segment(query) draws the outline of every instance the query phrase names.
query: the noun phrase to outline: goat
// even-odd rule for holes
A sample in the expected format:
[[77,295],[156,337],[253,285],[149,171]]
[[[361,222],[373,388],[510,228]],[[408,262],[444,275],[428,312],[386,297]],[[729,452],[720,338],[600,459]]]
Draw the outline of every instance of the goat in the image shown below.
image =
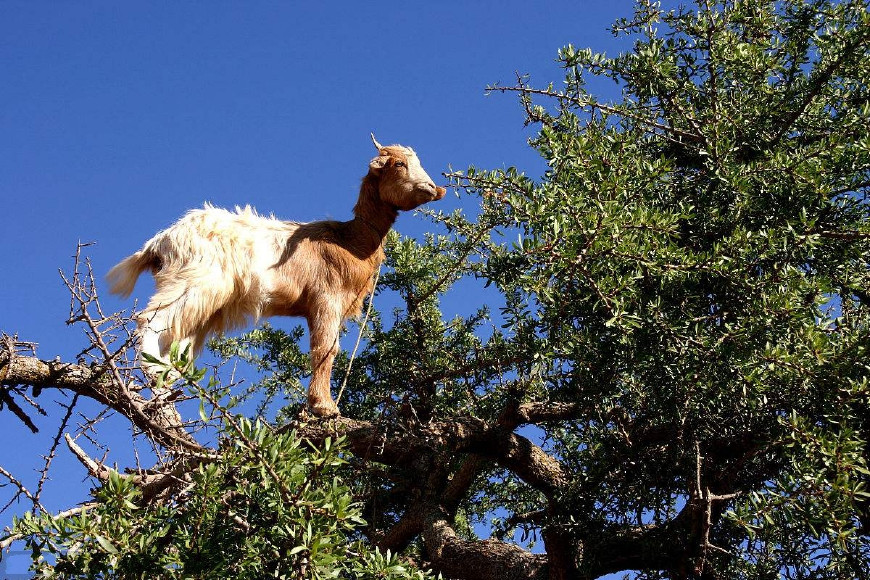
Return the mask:
[[244,327],[265,316],[304,316],[309,327],[312,374],[307,397],[307,405],[317,417],[339,414],[330,392],[330,378],[341,326],[345,319],[360,315],[364,298],[373,291],[373,277],[384,258],[382,243],[401,210],[409,210],[444,197],[446,190],[434,184],[412,149],[400,145],[382,146],[371,134],[379,154],[370,162],[350,221],[291,222],[260,216],[248,206],[231,211],[210,206],[190,211],[175,224],[155,235],[138,251],[114,266],[107,274],[111,292],[128,297],[142,272],[151,269],[157,287],[146,308],[137,316],[141,367],[153,379],[160,366],[145,361],[144,353],[165,362],[173,341],[197,355],[210,335]]

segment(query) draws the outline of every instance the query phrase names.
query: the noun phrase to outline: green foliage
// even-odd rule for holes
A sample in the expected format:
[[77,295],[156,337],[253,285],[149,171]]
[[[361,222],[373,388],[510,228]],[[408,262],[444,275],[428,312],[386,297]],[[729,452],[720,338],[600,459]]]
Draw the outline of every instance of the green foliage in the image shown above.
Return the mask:
[[[224,411],[220,453],[199,459],[197,468],[187,471],[187,486],[161,502],[143,501],[141,489],[132,477],[113,472],[95,492],[91,506],[73,515],[27,514],[13,522],[14,532],[22,536],[33,555],[33,568],[38,577],[55,578],[381,578],[390,579],[431,577],[388,553],[384,554],[358,540],[356,530],[365,525],[359,504],[338,475],[345,461],[342,438],[314,448],[293,431],[278,431],[261,422],[233,416]],[[201,377],[201,372],[188,366],[187,378]]]
[[[551,398],[589,401],[595,413],[552,434],[563,458],[584,468],[578,496],[599,489],[598,526],[611,520],[662,521],[690,496],[698,460],[710,486],[753,492],[749,503],[735,502],[736,519],[754,539],[745,552],[750,560],[763,553],[775,570],[793,568],[798,575],[827,567],[832,576],[866,573],[867,542],[867,368],[870,235],[867,192],[870,185],[870,63],[867,52],[870,24],[865,2],[723,2],[710,10],[665,12],[641,6],[634,21],[621,21],[615,31],[637,37],[633,52],[612,59],[568,46],[559,53],[567,73],[564,91],[543,91],[558,104],[553,112],[532,104],[532,94],[520,90],[531,119],[542,126],[533,143],[550,167],[540,186],[506,172],[469,174],[469,183],[503,192],[492,212],[523,233],[514,250],[489,261],[486,275],[507,292],[528,297],[520,306],[509,305],[508,320],[529,324],[558,379],[548,388]],[[604,75],[620,82],[625,99],[618,103],[600,103],[584,89],[586,75]],[[662,433],[654,446],[643,448],[631,436],[639,429]],[[738,530],[722,530],[731,553],[743,553]]]

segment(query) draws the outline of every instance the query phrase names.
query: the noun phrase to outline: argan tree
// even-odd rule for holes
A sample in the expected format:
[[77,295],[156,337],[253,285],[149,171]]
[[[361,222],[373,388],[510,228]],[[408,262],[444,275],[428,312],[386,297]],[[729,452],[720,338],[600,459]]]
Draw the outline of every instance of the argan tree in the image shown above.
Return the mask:
[[[28,421],[28,402],[50,387],[93,399],[132,422],[157,451],[155,465],[120,473],[91,458],[70,438],[70,446],[100,485],[87,504],[61,515],[45,513],[25,483],[8,475],[35,506],[9,530],[5,542],[24,541],[33,549],[38,569],[61,576],[226,577],[399,577],[432,573],[459,579],[591,579],[623,571],[636,578],[870,578],[870,493],[868,489],[870,294],[870,17],[866,1],[751,0],[710,3],[668,11],[641,1],[631,18],[618,21],[613,32],[634,41],[631,51],[614,58],[569,46],[559,52],[564,84],[540,86],[521,76],[515,86],[492,86],[490,91],[516,94],[535,133],[530,144],[548,164],[545,174],[534,179],[515,169],[448,173],[457,193],[480,203],[477,213],[429,214],[437,232],[423,243],[393,236],[360,348],[341,356],[332,379],[343,417],[315,421],[298,412],[307,359],[296,343],[302,334],[265,327],[212,344],[219,356],[251,362],[263,379],[245,388],[189,368],[176,400],[198,399],[200,414],[184,423],[172,405],[149,405],[123,358],[131,341],[113,317],[92,316],[94,287],[84,277],[70,282],[92,336],[90,365],[42,362],[9,339],[0,359],[4,409]],[[478,308],[459,316],[445,306],[477,284]],[[586,90],[590,80],[616,83],[622,97],[605,103]]]

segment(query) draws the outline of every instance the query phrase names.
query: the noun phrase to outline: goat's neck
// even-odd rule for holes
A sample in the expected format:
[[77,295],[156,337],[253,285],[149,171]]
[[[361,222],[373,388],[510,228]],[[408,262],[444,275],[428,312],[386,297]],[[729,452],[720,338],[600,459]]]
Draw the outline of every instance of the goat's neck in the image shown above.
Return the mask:
[[350,223],[355,238],[361,242],[365,240],[367,245],[371,245],[373,250],[381,246],[385,237],[396,220],[398,215],[398,209],[390,204],[383,202],[380,198],[378,190],[378,179],[370,173],[363,181],[359,199],[353,211],[355,217]]

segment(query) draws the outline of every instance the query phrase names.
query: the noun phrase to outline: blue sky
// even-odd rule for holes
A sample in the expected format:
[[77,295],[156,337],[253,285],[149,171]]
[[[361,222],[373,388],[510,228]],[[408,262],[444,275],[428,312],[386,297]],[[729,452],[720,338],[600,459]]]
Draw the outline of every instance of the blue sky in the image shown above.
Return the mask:
[[[368,133],[373,130],[381,142],[412,145],[437,183],[449,168],[517,166],[535,178],[544,170],[539,157],[527,147],[522,111],[513,95],[485,95],[486,84],[513,84],[516,72],[530,74],[533,84],[561,83],[561,72],[555,62],[557,49],[568,43],[614,54],[624,47],[606,30],[613,19],[631,14],[631,1],[481,2],[473,1],[432,3],[286,2],[5,2],[0,5],[0,235],[0,330],[39,343],[39,357],[70,359],[86,345],[81,329],[65,326],[70,300],[57,271],[70,269],[77,242],[96,242],[87,251],[98,276],[186,211],[208,201],[220,206],[252,204],[261,212],[295,220],[348,219],[373,149]],[[34,436],[7,412],[0,421],[0,464],[32,485],[57,423],[56,415],[37,421],[43,432]],[[85,498],[84,470],[61,447],[44,500],[49,509],[61,510]],[[395,225],[401,234],[419,236],[432,225],[419,216],[404,214]],[[474,202],[449,193],[438,208],[474,210]],[[103,306],[112,311],[132,304],[103,293]],[[126,456],[117,443],[109,456],[123,465]],[[116,424],[118,442],[130,436],[126,425]],[[148,284],[141,282],[134,296],[147,300]],[[45,392],[42,403],[50,408],[57,393]],[[4,487],[0,500],[4,504],[12,491]],[[0,527],[10,520],[10,512],[0,516]]]

